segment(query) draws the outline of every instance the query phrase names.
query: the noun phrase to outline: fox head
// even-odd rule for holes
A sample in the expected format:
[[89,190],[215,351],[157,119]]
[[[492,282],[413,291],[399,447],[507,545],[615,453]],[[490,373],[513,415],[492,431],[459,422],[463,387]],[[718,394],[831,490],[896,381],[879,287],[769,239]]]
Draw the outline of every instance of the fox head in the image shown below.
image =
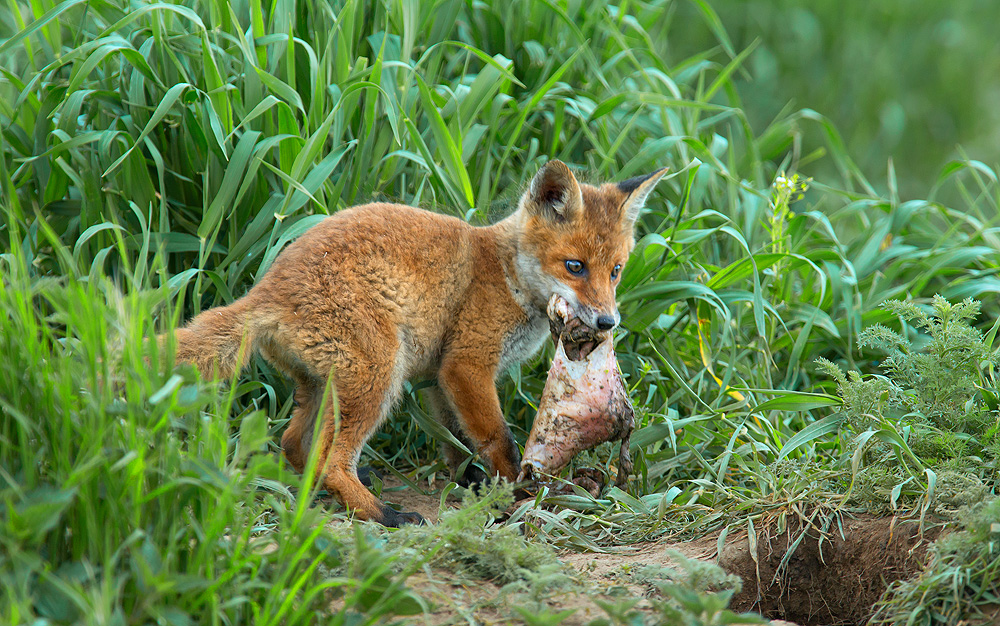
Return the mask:
[[529,285],[537,302],[543,307],[551,295],[557,293],[568,301],[578,318],[593,329],[608,331],[621,322],[615,296],[621,273],[634,246],[633,226],[648,195],[666,172],[667,168],[618,183],[607,183],[598,187],[579,183],[568,167],[560,160],[552,160],[541,168],[522,197],[517,212],[521,222],[517,259],[518,271],[523,284]]

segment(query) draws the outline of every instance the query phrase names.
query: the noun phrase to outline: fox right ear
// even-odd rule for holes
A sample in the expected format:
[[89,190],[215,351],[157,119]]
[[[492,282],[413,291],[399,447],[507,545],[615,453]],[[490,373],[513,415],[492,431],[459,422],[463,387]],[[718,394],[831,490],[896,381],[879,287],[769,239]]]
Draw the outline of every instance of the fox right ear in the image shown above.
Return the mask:
[[533,178],[522,202],[530,213],[558,221],[573,221],[579,214],[583,207],[582,195],[578,181],[564,162],[554,159],[546,163]]
[[634,225],[644,204],[647,197],[659,181],[667,173],[668,168],[664,167],[650,174],[636,177],[617,183],[618,189],[626,196],[622,205],[624,212],[622,217],[629,225]]

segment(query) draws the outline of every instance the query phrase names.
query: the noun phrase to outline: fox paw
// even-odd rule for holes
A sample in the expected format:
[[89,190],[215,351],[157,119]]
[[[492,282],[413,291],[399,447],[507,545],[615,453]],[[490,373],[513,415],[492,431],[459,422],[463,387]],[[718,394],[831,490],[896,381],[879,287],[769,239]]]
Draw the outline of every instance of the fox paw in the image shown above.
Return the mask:
[[376,520],[385,527],[396,528],[400,527],[406,524],[423,525],[427,523],[424,517],[416,512],[408,512],[396,511],[387,506],[383,505],[382,514],[382,519]]

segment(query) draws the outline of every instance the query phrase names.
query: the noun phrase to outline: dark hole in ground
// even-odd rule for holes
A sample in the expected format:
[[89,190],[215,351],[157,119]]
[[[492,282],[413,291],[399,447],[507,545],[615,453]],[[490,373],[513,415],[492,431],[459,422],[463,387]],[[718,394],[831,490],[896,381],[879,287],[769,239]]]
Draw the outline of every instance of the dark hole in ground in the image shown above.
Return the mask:
[[868,517],[842,518],[840,525],[834,519],[821,542],[819,530],[810,528],[783,565],[788,549],[802,534],[802,526],[790,522],[784,532],[777,532],[777,519],[756,528],[759,569],[751,556],[746,531],[728,539],[718,561],[722,568],[741,577],[744,583],[741,593],[733,597],[732,608],[738,611],[755,611],[771,619],[782,619],[806,626],[858,625],[866,623],[873,612],[872,607],[890,583],[912,576],[924,568],[927,548],[940,532],[940,526],[926,527],[921,535],[918,522],[897,519]]

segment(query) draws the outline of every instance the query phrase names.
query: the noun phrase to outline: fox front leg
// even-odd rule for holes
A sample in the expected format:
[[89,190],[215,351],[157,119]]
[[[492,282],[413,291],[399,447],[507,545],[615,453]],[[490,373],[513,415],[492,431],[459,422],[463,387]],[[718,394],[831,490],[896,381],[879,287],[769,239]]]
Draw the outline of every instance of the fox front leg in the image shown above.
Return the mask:
[[512,482],[516,480],[520,463],[520,455],[512,434],[503,416],[495,385],[493,372],[484,367],[470,367],[467,360],[462,362],[444,360],[439,375],[439,384],[447,401],[453,406],[463,429],[476,446],[479,453],[491,466],[491,474],[500,476]]

